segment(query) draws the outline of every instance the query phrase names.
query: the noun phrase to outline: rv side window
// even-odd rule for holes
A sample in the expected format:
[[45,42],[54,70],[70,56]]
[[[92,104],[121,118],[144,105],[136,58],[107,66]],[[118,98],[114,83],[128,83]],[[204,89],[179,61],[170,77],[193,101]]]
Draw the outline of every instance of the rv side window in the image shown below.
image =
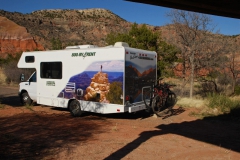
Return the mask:
[[34,63],[35,59],[35,57],[33,56],[26,56],[25,58],[25,62],[28,63]]
[[41,62],[40,65],[40,69],[41,73],[40,74],[41,78],[52,79],[62,79],[62,62]]

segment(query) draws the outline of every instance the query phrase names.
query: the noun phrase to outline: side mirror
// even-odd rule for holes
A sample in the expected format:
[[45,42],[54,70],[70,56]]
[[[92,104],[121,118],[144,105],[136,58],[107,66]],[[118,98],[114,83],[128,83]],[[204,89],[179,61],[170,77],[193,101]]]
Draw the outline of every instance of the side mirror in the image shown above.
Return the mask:
[[20,76],[20,80],[22,83],[25,79],[25,78],[24,74],[21,74]]

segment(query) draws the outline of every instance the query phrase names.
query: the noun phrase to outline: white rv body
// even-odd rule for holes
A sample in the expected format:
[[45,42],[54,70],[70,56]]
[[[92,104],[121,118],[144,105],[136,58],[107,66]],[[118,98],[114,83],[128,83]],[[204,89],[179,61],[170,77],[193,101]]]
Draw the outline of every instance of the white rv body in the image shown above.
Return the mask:
[[[25,82],[20,82],[19,95],[21,95],[25,92],[27,92],[32,100],[39,104],[58,107],[67,108],[72,100],[77,100],[80,104],[82,111],[92,112],[105,114],[110,113],[135,112],[146,109],[145,105],[142,99],[142,88],[150,85],[146,80],[156,80],[157,55],[156,52],[132,48],[128,47],[127,43],[118,42],[113,46],[103,47],[99,47],[91,45],[75,46],[70,46],[63,50],[44,51],[24,52],[23,53],[18,63],[18,68],[35,68],[36,72]],[[32,80],[36,74],[36,81]],[[112,93],[115,96],[108,96]],[[108,98],[116,96],[118,96],[114,98]]]

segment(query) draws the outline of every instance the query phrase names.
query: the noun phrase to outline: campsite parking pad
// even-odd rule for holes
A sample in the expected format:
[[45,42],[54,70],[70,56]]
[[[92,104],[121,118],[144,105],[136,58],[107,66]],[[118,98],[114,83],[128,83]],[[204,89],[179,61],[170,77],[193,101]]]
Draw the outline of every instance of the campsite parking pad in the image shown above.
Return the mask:
[[21,106],[17,96],[18,88],[0,87],[0,159],[77,159],[138,159],[215,159],[240,159],[240,123],[220,116],[211,118],[199,119],[190,115],[190,113],[198,110],[195,108],[182,108],[175,105],[173,114],[167,117],[157,118],[144,112],[138,112],[134,114],[113,114],[105,115],[89,113],[85,113],[83,117],[73,118],[68,111],[68,110],[39,105],[31,107]]

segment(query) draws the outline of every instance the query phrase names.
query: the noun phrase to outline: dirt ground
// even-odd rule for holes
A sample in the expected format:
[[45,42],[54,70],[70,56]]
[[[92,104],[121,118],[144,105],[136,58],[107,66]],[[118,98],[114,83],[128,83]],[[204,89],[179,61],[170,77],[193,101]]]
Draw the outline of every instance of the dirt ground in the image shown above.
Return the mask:
[[202,119],[199,119],[190,115],[193,111],[197,111],[196,108],[183,108],[175,106],[172,115],[164,117],[158,118],[143,112],[138,112],[134,114],[110,114],[106,115],[90,113],[85,113],[83,117],[73,118],[67,110],[39,105],[32,107],[21,106],[17,96],[18,88],[0,87],[0,159],[37,159],[56,160],[103,159],[107,160],[126,159],[136,160],[157,159],[178,159],[223,160],[240,160],[240,123],[239,118],[235,120],[225,116],[221,116]]

